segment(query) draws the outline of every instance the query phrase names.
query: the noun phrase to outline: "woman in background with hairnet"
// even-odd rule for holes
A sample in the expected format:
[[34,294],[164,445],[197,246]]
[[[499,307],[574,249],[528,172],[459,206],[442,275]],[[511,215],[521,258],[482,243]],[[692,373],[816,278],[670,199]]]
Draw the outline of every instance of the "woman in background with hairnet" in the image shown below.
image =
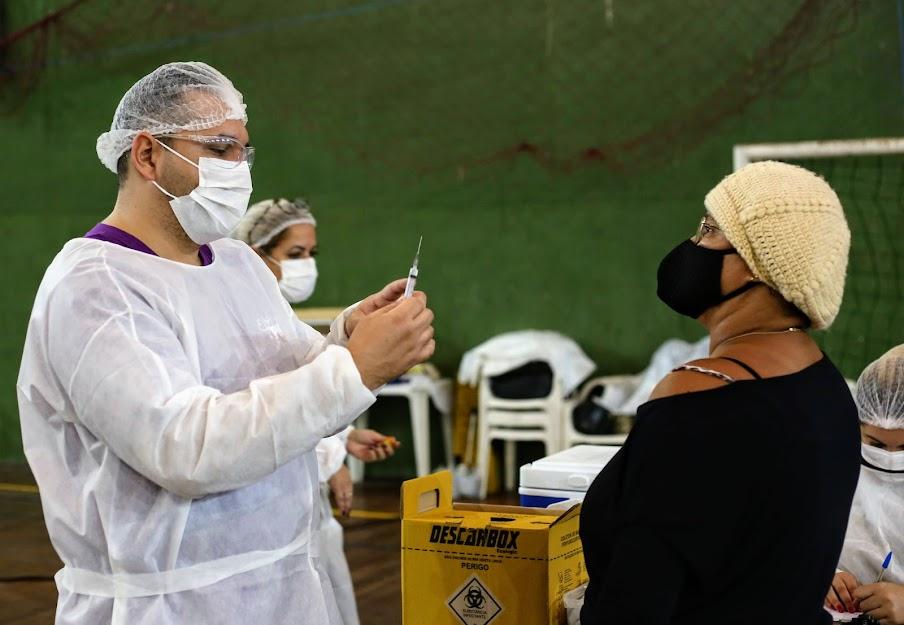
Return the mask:
[[[904,345],[899,345],[868,366],[859,377],[855,396],[860,422],[862,454],[860,476],[838,569],[826,599],[826,605],[839,611],[862,611],[885,625],[904,625]],[[888,551],[893,552],[893,559],[880,583],[875,583]]]
[[[323,439],[316,447],[321,491],[320,552],[324,567],[329,576],[344,625],[358,625],[359,621],[352,581],[343,550],[343,528],[333,516],[329,498],[331,491],[341,512],[345,516],[351,509],[353,485],[345,460],[347,452],[365,462],[383,460],[394,454],[399,442],[373,430],[349,427],[336,435]],[[233,233],[234,237],[248,244],[263,260],[276,277],[281,292],[290,303],[299,303],[308,299],[314,291],[318,274],[315,258],[317,254],[316,221],[307,203],[299,197],[293,201],[279,198],[259,202],[251,206]]]

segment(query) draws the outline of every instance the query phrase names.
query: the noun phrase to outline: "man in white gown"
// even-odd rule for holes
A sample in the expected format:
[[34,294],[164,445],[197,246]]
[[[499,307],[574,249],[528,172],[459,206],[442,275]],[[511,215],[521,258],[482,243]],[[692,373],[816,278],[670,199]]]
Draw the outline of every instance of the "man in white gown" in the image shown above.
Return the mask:
[[341,622],[329,584],[321,582],[320,563],[310,540],[319,523],[317,442],[343,429],[375,400],[372,391],[433,354],[432,317],[423,294],[400,301],[404,282],[396,281],[342,314],[326,338],[297,320],[263,261],[244,244],[225,238],[246,209],[251,191],[251,160],[243,98],[226,77],[204,63],[170,63],[142,78],[123,96],[109,131],[98,138],[97,153],[104,165],[119,175],[120,187],[112,214],[83,237],[68,242],[49,266],[35,299],[17,385],[25,453],[38,483],[50,538],[65,566],[58,574],[58,625],[208,623],[223,625],[290,623],[335,625]]

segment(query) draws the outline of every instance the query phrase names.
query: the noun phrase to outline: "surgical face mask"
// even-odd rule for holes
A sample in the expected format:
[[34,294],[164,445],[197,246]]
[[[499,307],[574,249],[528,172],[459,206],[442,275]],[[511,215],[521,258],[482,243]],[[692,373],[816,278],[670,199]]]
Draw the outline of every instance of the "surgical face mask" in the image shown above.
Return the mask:
[[862,462],[869,467],[888,473],[899,473],[904,474],[904,451],[891,452],[887,450],[865,444],[861,444],[862,458]]
[[290,259],[278,261],[268,256],[271,261],[281,266],[282,277],[279,281],[279,286],[283,296],[291,303],[299,303],[308,299],[312,294],[315,288],[318,275],[315,258],[295,259]]
[[756,282],[750,282],[726,295],[721,293],[721,279],[724,256],[738,253],[734,249],[718,250],[701,247],[688,239],[677,246],[661,261],[657,274],[657,295],[668,306],[679,313],[696,319],[710,308],[737,296],[756,285]]
[[252,188],[250,170],[247,162],[235,163],[214,158],[201,157],[196,164],[164,143],[160,143],[165,149],[199,169],[199,184],[189,195],[177,197],[163,189],[156,181],[151,181],[161,192],[171,198],[170,204],[177,219],[189,238],[197,244],[202,245],[227,236],[236,227],[247,210]]

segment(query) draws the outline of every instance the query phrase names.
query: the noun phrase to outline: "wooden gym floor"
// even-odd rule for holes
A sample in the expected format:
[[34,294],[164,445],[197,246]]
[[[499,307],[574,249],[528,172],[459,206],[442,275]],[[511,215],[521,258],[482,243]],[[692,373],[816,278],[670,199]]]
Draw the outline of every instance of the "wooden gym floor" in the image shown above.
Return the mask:
[[[57,596],[53,576],[62,565],[49,543],[38,496],[34,490],[34,481],[26,466],[0,464],[0,555],[0,620],[5,625],[47,625],[53,623]],[[399,483],[365,483],[356,486],[354,507],[361,517],[340,520],[345,528],[345,548],[355,587],[362,625],[394,625],[401,622],[400,555],[400,521],[396,518],[378,518],[399,513]],[[496,503],[517,504],[517,495],[509,494],[492,499]],[[9,485],[25,485],[20,490]]]

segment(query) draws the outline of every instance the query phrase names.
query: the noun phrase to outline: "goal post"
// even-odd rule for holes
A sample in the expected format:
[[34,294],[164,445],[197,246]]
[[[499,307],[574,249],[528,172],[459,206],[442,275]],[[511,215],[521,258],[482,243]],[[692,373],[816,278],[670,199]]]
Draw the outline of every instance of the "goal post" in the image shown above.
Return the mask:
[[904,154],[904,138],[898,137],[885,138],[815,141],[780,143],[743,144],[733,146],[733,161],[735,170],[755,161],[768,160],[795,161],[807,159]]

